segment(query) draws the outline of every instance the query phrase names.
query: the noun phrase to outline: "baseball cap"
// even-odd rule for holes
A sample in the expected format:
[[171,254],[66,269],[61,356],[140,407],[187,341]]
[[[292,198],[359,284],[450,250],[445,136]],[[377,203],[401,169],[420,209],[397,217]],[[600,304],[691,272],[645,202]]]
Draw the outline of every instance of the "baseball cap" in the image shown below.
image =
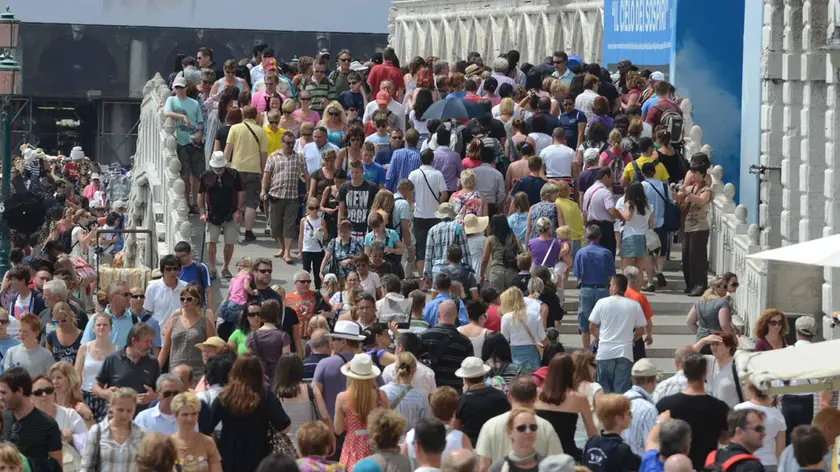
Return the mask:
[[796,319],[795,326],[796,331],[808,336],[812,336],[816,335],[816,321],[812,316],[808,315],[803,315]]
[[330,53],[328,49],[324,48],[320,48],[318,51],[318,56],[322,56],[327,55],[325,56],[330,56]]
[[274,70],[277,68],[277,61],[274,57],[269,57],[264,59],[262,64],[265,71]]
[[386,90],[380,90],[376,95],[376,100],[377,104],[386,104],[386,105],[390,103],[391,99],[390,93]]
[[663,73],[659,71],[655,71],[650,74],[649,79],[655,81],[661,81],[665,80],[665,78],[664,73]]
[[179,76],[174,79],[173,84],[173,88],[182,87],[186,87],[187,85],[186,79],[182,76]]
[[599,154],[599,149],[595,148],[589,148],[584,151],[584,161],[587,162],[594,162],[598,159],[600,152]]
[[647,358],[643,358],[638,361],[634,364],[631,369],[631,376],[638,377],[653,377],[657,376],[660,372],[655,365],[651,360]]
[[99,180],[100,178],[100,174],[96,173],[92,173],[91,176],[91,180]]

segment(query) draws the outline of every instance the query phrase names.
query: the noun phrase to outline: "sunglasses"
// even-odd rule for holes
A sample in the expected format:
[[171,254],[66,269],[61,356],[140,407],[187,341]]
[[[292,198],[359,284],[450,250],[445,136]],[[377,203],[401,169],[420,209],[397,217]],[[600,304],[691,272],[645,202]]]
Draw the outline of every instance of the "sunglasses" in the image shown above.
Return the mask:
[[177,391],[165,391],[160,393],[163,398],[168,398],[173,397],[179,394],[181,392]]
[[213,81],[208,81],[204,80],[203,79],[202,84],[207,85],[212,85],[213,83]]
[[329,112],[329,115],[332,116],[336,117],[340,116],[340,113],[338,112]]
[[301,97],[300,100],[303,101],[310,101],[311,99],[312,98],[307,98]]
[[770,320],[769,322],[768,320],[768,325],[773,326],[779,326],[783,324],[782,320]]
[[62,324],[67,322],[69,320],[65,318],[66,319],[53,319],[53,322]]
[[740,284],[737,282],[733,282],[735,283],[730,283],[729,286],[738,288]]
[[359,81],[351,81],[350,80],[349,85],[352,86],[356,85],[360,83]]
[[48,388],[40,389],[36,389],[32,391],[32,394],[37,397],[40,397],[46,395],[50,395],[54,393],[55,391],[54,387],[46,387]]
[[272,269],[257,269],[256,272],[263,274],[268,274],[272,272]]
[[116,293],[114,294],[119,295],[125,297],[129,297],[131,296],[130,292],[123,292],[119,293]]
[[290,145],[294,145],[295,141],[283,141],[283,144]]
[[[350,60],[350,58],[339,58],[339,61],[344,62],[349,62]],[[352,83],[351,84],[352,86]]]
[[260,314],[260,312],[250,312],[250,310],[247,314],[248,317],[258,317]]
[[765,426],[761,425],[757,425],[757,426],[751,428],[749,427],[745,428],[751,430],[752,430],[759,434],[765,432],[766,429]]
[[311,137],[314,135],[311,133],[302,133],[301,136],[304,137]]
[[269,124],[273,125],[277,125],[279,124],[279,120],[269,120]]
[[0,325],[8,325],[10,323],[10,319],[0,319]]
[[145,295],[143,294],[134,294],[130,296],[132,297],[130,298],[137,299],[145,299]]
[[176,272],[180,270],[180,267],[170,266],[164,269],[165,272]]
[[532,424],[524,424],[516,426],[516,430],[521,433],[525,433],[528,429],[532,432],[536,432],[538,428],[538,425],[534,423],[530,423]]
[[311,282],[311,280],[297,280],[296,282],[307,284],[310,284]]
[[196,298],[192,297],[180,297],[180,301],[183,303],[184,302],[190,302],[190,303],[196,300]]

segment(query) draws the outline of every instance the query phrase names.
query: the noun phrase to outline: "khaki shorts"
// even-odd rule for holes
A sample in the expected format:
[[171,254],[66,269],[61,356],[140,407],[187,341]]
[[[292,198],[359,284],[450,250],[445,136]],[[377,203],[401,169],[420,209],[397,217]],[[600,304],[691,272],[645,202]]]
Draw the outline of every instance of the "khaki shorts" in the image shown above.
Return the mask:
[[240,174],[244,188],[246,204],[247,208],[255,209],[259,207],[260,200],[261,182],[262,173],[242,172]]
[[295,226],[297,218],[299,206],[299,199],[279,199],[270,203],[270,227],[273,238],[293,238],[295,235]]
[[225,244],[233,245],[238,243],[239,229],[239,224],[234,220],[230,220],[219,226],[207,223],[207,242],[215,244],[219,242],[220,234],[224,233],[224,240]]

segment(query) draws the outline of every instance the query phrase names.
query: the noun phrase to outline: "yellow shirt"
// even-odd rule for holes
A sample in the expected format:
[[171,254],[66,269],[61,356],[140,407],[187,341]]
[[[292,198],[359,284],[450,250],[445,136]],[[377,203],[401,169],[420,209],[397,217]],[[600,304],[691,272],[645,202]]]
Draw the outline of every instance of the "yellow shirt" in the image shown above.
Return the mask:
[[[663,164],[659,161],[656,165],[654,178],[663,181],[668,181],[670,176]],[[635,175],[635,169],[632,163],[625,165],[623,174],[623,178],[625,178],[632,182]],[[651,156],[641,156],[635,160],[640,170],[644,164],[654,162],[655,159]]]
[[562,209],[565,225],[569,226],[571,230],[572,240],[579,241],[583,239],[584,225],[581,210],[576,202],[567,198],[558,198],[555,203]]
[[241,123],[232,126],[229,133],[227,144],[233,147],[232,155],[230,161],[232,168],[240,172],[258,174],[262,172],[261,166],[260,153],[268,153],[268,139],[265,130],[257,124],[254,120],[248,119]]
[[278,127],[276,132],[273,132],[268,124],[264,125],[264,127],[268,141],[267,154],[270,155],[274,152],[280,149],[282,145],[282,136],[285,131],[283,128]]

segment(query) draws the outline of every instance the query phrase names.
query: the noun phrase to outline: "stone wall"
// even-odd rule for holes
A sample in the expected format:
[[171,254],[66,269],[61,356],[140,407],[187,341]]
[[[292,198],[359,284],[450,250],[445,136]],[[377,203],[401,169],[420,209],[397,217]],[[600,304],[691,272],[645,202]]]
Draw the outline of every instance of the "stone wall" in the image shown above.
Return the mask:
[[464,59],[469,51],[477,51],[488,59],[512,49],[520,50],[523,62],[538,63],[558,49],[580,56],[587,62],[600,62],[602,54],[603,28],[603,0],[493,0],[452,2],[447,0],[398,0],[393,2],[389,23],[389,42],[400,58],[433,55],[447,60]]

